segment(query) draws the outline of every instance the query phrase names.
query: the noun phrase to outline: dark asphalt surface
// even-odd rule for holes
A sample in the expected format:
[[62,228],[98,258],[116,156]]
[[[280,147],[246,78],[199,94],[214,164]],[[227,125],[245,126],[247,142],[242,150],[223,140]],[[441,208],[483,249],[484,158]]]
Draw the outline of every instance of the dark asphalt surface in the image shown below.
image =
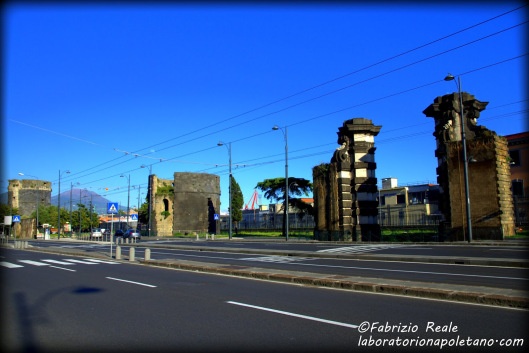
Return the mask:
[[[172,241],[163,240],[145,239],[136,244],[122,244],[123,259],[127,261],[129,248],[134,246],[137,253],[135,260],[145,264],[250,277],[257,277],[269,280],[290,281],[312,285],[328,285],[345,287],[356,290],[383,291],[388,290],[379,286],[392,286],[392,290],[404,295],[427,296],[449,300],[462,300],[471,302],[520,307],[529,307],[529,297],[527,289],[527,261],[519,259],[475,257],[438,257],[385,254],[377,254],[378,248],[363,254],[323,254],[319,252],[254,248],[255,244],[267,246],[260,241],[248,242],[244,247],[223,247],[197,246],[198,243],[215,244],[218,240],[205,242],[189,240],[180,241],[184,245],[174,245]],[[110,258],[109,244],[77,241],[65,239],[60,241],[31,241],[30,246],[35,250],[53,252],[84,254],[96,257]],[[151,261],[144,261],[143,251],[147,246],[151,252]],[[354,247],[350,245],[336,244],[347,249]],[[489,249],[496,248],[496,244],[484,246]],[[270,262],[270,258],[275,260],[279,259],[284,263]],[[287,244],[293,247],[307,244]],[[351,283],[367,283],[367,285],[355,285]],[[370,244],[361,244],[367,248]]]
[[[521,351],[519,338],[528,343],[527,310],[522,310],[394,296],[282,284],[145,266],[125,262],[92,264],[76,263],[72,265],[38,266],[19,261],[28,260],[40,262],[44,260],[67,261],[86,258],[22,250],[4,249],[0,260],[24,266],[2,270],[3,284],[1,344],[6,351],[175,351],[347,351],[363,349],[370,339],[431,339],[432,344],[467,339],[484,339],[491,343],[491,347],[443,347],[441,351]],[[411,352],[440,351],[439,346],[429,347],[411,347]],[[414,328],[411,332],[399,332],[404,325]],[[392,350],[409,351],[408,347],[387,347]],[[499,347],[517,342],[517,347]]]

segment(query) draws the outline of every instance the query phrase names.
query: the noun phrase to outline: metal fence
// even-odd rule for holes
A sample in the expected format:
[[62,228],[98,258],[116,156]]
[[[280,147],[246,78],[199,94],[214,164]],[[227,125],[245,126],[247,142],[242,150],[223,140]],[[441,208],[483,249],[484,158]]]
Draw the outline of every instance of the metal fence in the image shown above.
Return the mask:
[[[233,228],[237,227],[238,230],[244,230],[249,229],[256,230],[260,229],[265,230],[281,230],[283,226],[283,214],[257,214],[255,215],[251,214],[247,216],[243,215],[244,219],[236,224],[234,221]],[[299,229],[314,230],[315,224],[313,216],[307,215],[301,218],[296,214],[289,214],[289,229]],[[228,230],[229,228],[229,217],[221,217],[221,231]]]

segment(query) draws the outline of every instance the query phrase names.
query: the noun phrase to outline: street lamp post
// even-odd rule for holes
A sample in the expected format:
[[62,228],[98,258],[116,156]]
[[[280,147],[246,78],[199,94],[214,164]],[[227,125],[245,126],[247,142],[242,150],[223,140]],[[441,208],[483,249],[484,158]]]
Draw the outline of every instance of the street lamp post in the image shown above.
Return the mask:
[[[231,160],[232,162],[231,155],[231,142],[225,147],[227,147],[229,156],[229,240],[233,239],[232,238],[232,194],[231,190],[232,178],[232,173]],[[224,144],[226,143],[220,142],[219,141],[218,146],[226,145]]]
[[[58,194],[58,230],[57,228],[58,239],[60,239],[60,232],[61,228],[60,217],[60,205],[61,207],[60,200],[60,189],[61,173],[59,169],[59,175]],[[63,172],[68,174],[71,172],[67,170],[67,171]]]
[[[467,227],[468,239],[469,244],[472,240],[471,212],[470,205],[469,189],[468,172],[468,161],[466,145],[466,136],[464,122],[464,112],[462,96],[460,76],[458,76],[458,81],[454,81],[458,89],[459,101],[460,112],[459,113],[460,121],[461,139],[463,152],[464,166],[464,180],[465,186],[466,208]],[[449,74],[443,79],[446,81],[450,81],[455,79],[453,75]]]
[[[38,237],[39,229],[39,183],[40,179],[36,176],[30,175],[25,175],[28,176],[33,177],[37,179],[37,185],[36,210],[36,238]],[[22,173],[18,173],[19,175],[23,176],[26,174]]]
[[275,126],[271,129],[276,130],[280,130],[283,132],[285,140],[285,205],[284,216],[286,220],[285,223],[285,230],[286,242],[289,238],[289,194],[288,171],[288,149],[287,130],[287,126],[283,129],[277,126]]
[[[148,211],[149,215],[148,228],[148,235],[150,238],[151,234],[151,224],[152,226],[151,219],[151,209],[152,209],[151,205],[152,199],[152,187],[151,182],[152,168],[152,163],[149,167],[149,190],[148,192],[149,196]],[[146,168],[146,165],[142,165],[141,168]]]
[[127,226],[127,230],[129,227],[129,215],[130,197],[130,173],[128,176],[122,175],[119,176],[122,177],[127,177],[128,181],[128,194],[127,211],[127,222],[126,220]]

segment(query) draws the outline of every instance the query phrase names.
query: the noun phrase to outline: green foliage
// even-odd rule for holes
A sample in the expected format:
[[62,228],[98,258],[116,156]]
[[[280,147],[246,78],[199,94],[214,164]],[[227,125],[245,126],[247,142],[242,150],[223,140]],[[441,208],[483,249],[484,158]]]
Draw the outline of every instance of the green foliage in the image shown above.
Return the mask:
[[[264,192],[264,196],[271,201],[285,201],[285,178],[276,178],[274,179],[267,179],[257,184],[256,188]],[[288,177],[289,189],[289,195],[300,196],[308,196],[310,191],[312,193],[312,183],[306,179],[300,178]]]
[[[78,210],[72,211],[72,229],[79,229],[79,216],[81,219],[81,231],[89,231],[93,228],[97,228],[99,225],[99,220],[97,212],[92,212],[92,217],[90,220],[90,211],[82,204],[77,204]],[[66,220],[63,222],[63,214],[61,211],[61,223],[64,224]],[[68,217],[67,221],[69,221]]]
[[148,224],[149,220],[149,215],[148,208],[149,210],[148,201],[148,197],[146,197],[146,201],[142,204],[138,213],[138,221],[143,224]]
[[19,211],[18,212],[18,208],[14,208],[11,210],[10,206],[6,204],[0,204],[0,216],[3,223],[3,217],[6,216],[13,215],[17,215]]
[[163,211],[162,210],[161,215],[165,216],[164,217],[165,220],[170,214],[170,212],[168,211]]
[[321,174],[324,174],[328,172],[329,170],[330,164],[328,163],[321,163],[321,164],[313,168],[316,171]]
[[242,214],[242,210],[244,203],[243,194],[241,190],[239,185],[233,176],[231,178],[232,207],[234,212],[230,211],[232,214],[232,220],[235,222],[240,222],[243,218]]
[[165,186],[158,186],[157,189],[156,193],[159,194],[174,195],[174,189],[172,185],[167,185],[164,181],[163,185]]

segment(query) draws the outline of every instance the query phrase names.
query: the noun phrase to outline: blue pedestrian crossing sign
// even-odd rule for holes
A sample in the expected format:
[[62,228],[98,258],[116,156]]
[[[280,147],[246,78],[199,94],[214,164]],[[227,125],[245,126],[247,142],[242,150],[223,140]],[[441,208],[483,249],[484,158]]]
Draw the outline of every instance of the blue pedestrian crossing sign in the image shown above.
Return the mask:
[[138,215],[136,214],[132,214],[131,217],[132,222],[133,221],[137,221],[138,219]]
[[119,207],[117,202],[115,203],[108,203],[107,206],[107,213],[116,213],[117,215]]
[[13,216],[12,217],[12,221],[13,223],[18,222],[20,222],[20,215],[15,215]]
[[219,214],[214,214],[214,220],[219,220],[220,219]]

